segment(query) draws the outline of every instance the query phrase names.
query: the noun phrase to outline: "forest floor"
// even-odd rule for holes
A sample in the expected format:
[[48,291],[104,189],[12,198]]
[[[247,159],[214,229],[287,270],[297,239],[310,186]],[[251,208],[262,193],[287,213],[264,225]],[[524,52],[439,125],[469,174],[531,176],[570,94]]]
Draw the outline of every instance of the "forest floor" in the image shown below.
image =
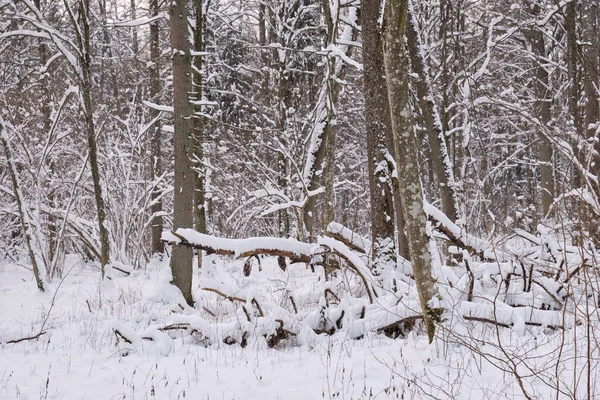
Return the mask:
[[[25,266],[0,262],[0,399],[331,399],[509,398],[523,398],[514,376],[502,372],[483,357],[439,338],[429,345],[425,334],[412,332],[404,338],[393,340],[381,334],[370,333],[360,340],[351,340],[344,331],[331,335],[316,335],[304,343],[269,349],[262,337],[251,337],[246,347],[216,343],[207,346],[181,338],[128,343],[116,340],[115,329],[141,331],[151,325],[166,323],[173,312],[179,312],[165,282],[168,270],[167,262],[154,262],[128,276],[113,275],[112,281],[101,289],[97,264],[85,264],[71,255],[65,262],[63,280],[55,279],[43,294],[37,291],[30,272]],[[277,263],[273,260],[263,263],[263,272],[253,271],[251,278],[265,281],[264,290],[268,291],[267,282],[274,279]],[[207,294],[196,294],[197,307],[214,306],[215,299]],[[37,339],[12,343],[8,341],[36,335],[45,332]],[[241,271],[242,263],[230,263],[231,270]],[[532,382],[530,388],[543,390],[543,384]],[[193,314],[197,310],[187,309],[184,313]],[[530,342],[534,337],[521,337]]]

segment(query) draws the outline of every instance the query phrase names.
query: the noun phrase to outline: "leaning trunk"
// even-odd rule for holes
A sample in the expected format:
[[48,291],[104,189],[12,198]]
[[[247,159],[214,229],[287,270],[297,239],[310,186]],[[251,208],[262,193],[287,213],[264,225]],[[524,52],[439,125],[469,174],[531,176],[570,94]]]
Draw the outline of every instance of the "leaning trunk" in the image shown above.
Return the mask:
[[458,219],[459,211],[455,188],[452,166],[447,149],[445,138],[445,133],[437,107],[434,101],[429,73],[421,47],[421,40],[417,22],[412,5],[409,5],[410,17],[407,33],[411,65],[413,71],[417,74],[416,87],[416,92],[424,121],[428,140],[432,154],[433,169],[438,183],[443,211],[453,223]]
[[43,292],[44,290],[44,285],[40,275],[39,268],[35,256],[31,242],[30,225],[27,213],[23,204],[22,194],[20,189],[15,166],[12,156],[9,141],[7,130],[4,122],[0,116],[0,139],[6,158],[8,166],[9,174],[11,178],[13,189],[23,233],[24,241],[27,248],[35,279],[39,290]]

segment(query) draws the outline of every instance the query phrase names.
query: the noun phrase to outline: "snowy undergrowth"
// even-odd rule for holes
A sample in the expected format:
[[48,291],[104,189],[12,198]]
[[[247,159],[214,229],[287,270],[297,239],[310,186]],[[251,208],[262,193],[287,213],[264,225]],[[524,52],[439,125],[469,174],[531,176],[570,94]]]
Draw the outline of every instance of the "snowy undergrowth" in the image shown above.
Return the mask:
[[[314,272],[303,264],[291,264],[282,272],[276,258],[253,258],[249,275],[243,275],[244,262],[224,257],[205,257],[202,277],[195,275],[195,310],[184,306],[180,294],[169,285],[168,263],[156,261],[126,277],[113,270],[113,281],[100,287],[98,267],[68,256],[64,269],[64,280],[53,280],[45,293],[39,293],[31,281],[31,271],[13,264],[0,264],[0,399],[159,399],[182,398],[219,399],[303,399],[336,398],[352,399],[491,398],[588,398],[597,392],[598,345],[588,328],[597,331],[597,316],[583,318],[581,307],[583,303],[581,279],[568,287],[570,297],[555,299],[565,302],[563,312],[554,313],[551,293],[560,293],[542,274],[531,277],[540,283],[527,288],[513,263],[472,263],[473,282],[472,297],[468,302],[469,276],[462,267],[437,267],[441,306],[447,309],[435,340],[430,346],[417,321],[400,331],[405,337],[393,340],[376,329],[419,312],[412,281],[399,273],[386,278],[383,287],[394,285],[395,291],[380,289],[380,297],[370,306],[353,274],[341,270],[326,283],[320,266]],[[278,328],[278,319],[295,335],[271,348],[266,338]],[[232,301],[200,287],[217,289],[242,301]],[[7,343],[15,339],[33,336],[45,331],[37,340]],[[178,323],[188,324],[185,329],[160,330]],[[240,331],[248,333],[245,347],[241,347]],[[323,323],[332,334],[314,332]],[[230,336],[235,344],[227,345],[222,339]]]

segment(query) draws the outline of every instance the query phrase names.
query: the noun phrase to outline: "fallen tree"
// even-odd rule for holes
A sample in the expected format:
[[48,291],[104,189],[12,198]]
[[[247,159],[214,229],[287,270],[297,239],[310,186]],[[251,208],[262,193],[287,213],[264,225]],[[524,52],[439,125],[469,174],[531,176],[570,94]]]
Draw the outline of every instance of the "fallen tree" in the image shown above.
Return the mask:
[[344,260],[347,267],[359,276],[363,283],[371,304],[377,295],[374,286],[375,280],[366,264],[343,243],[332,238],[324,237],[317,237],[316,243],[305,243],[289,238],[258,237],[243,239],[233,239],[216,237],[199,233],[191,229],[180,229],[174,232],[163,231],[162,240],[169,244],[189,247],[206,251],[207,254],[228,255],[238,259],[262,255],[286,257],[295,263],[301,262],[312,265],[322,265],[326,270],[340,268],[341,264],[329,256],[333,254]]

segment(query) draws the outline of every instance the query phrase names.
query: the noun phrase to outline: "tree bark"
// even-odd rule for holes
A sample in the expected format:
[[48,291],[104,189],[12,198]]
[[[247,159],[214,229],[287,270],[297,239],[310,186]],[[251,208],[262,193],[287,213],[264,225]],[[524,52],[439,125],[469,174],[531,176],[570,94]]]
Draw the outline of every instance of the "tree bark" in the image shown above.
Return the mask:
[[[549,91],[549,79],[548,72],[543,65],[545,61],[546,55],[544,33],[537,27],[525,32],[526,37],[530,43],[532,51],[536,57],[534,91],[535,99],[534,114],[545,128],[551,119],[551,107],[552,97]],[[546,135],[542,132],[538,132],[539,146],[540,182],[542,197],[542,211],[543,217],[547,216],[553,203],[555,194],[554,185],[554,178],[552,161],[553,155],[553,149],[551,144]],[[538,17],[540,9],[538,5],[532,5],[530,11],[533,17]]]
[[385,76],[382,35],[378,23],[380,11],[380,0],[361,0],[362,49],[364,74],[363,83],[363,93],[365,104],[365,113],[369,182],[371,209],[371,238],[372,242],[371,255],[374,265],[378,264],[380,259],[384,263],[394,260],[394,219],[396,218],[398,234],[398,251],[401,256],[408,258],[408,249],[404,240],[403,215],[395,213],[394,202],[393,185],[390,174],[390,158],[394,158],[394,153],[388,97]]
[[[196,115],[193,121],[193,137],[195,180],[194,187],[194,224],[195,230],[206,235],[206,214],[204,152],[204,120],[200,115]],[[205,28],[204,0],[195,0],[195,15],[194,48],[195,52],[205,52],[204,30]],[[201,55],[195,55],[193,61],[194,68],[193,75],[193,91],[196,101],[201,102],[203,99],[203,77],[202,75],[203,59]],[[202,268],[202,262],[203,252],[200,250],[197,257],[198,263],[198,268]],[[194,112],[198,113],[202,113],[202,107],[199,103],[194,106]]]
[[97,143],[96,136],[92,100],[91,64],[90,7],[89,0],[82,0],[80,4],[80,9],[82,33],[82,53],[80,65],[81,65],[81,94],[83,102],[82,106],[85,116],[85,127],[89,150],[90,162],[90,167],[92,176],[99,228],[99,232],[101,247],[101,276],[104,280],[105,272],[105,266],[110,264],[110,245],[108,231],[106,224],[106,213],[100,178]]
[[[170,9],[171,44],[173,57],[173,93],[174,115],[174,172],[173,229],[184,228],[191,228],[193,224],[193,204],[194,172],[191,168],[190,156],[192,151],[193,144],[190,136],[192,132],[192,108],[188,98],[192,88],[190,44],[188,35],[187,0],[174,0]],[[187,303],[193,305],[191,289],[192,285],[192,269],[193,249],[179,246],[174,248],[171,260],[172,283],[180,289]]]
[[417,152],[417,143],[413,128],[409,98],[409,69],[409,61],[406,46],[406,30],[408,11],[408,0],[389,0],[387,6],[387,13],[384,44],[384,59],[394,141],[396,152],[396,160],[403,212],[406,223],[408,241],[410,249],[413,272],[430,344],[433,339],[435,330],[434,321],[434,313],[429,304],[435,293],[435,288],[431,270],[432,259],[429,248],[429,238],[426,231],[426,213],[425,215]]
[[[151,178],[154,185],[151,194],[151,212],[153,216],[151,226],[151,250],[152,254],[160,254],[164,252],[164,244],[161,240],[163,228],[163,219],[161,215],[163,209],[163,205],[161,197],[161,191],[158,186],[157,181],[162,174],[162,156],[161,133],[161,125],[160,120],[157,120],[153,129],[150,144],[151,149],[150,164]],[[152,64],[149,71],[150,85],[150,96],[153,102],[157,102],[160,92],[160,50],[159,21],[156,20],[150,24],[150,56]],[[157,17],[159,12],[158,0],[150,0],[150,11],[152,17]],[[150,109],[150,118],[153,119],[157,118],[160,112],[154,109]]]
[[[578,61],[578,50],[576,24],[576,1],[571,1],[566,4],[565,23],[567,46],[567,63],[569,80],[568,101],[569,112],[572,118],[576,137],[580,139],[583,137],[583,128],[580,110],[578,103],[580,94],[579,84]],[[573,186],[578,187],[582,186],[581,175],[577,169],[574,169]],[[579,161],[584,163],[584,158],[579,150],[576,154]],[[574,150],[580,147],[576,142],[572,143]]]
[[[600,145],[599,141],[594,139],[598,134],[599,130],[600,112],[600,105],[599,101],[600,93],[600,47],[599,10],[599,6],[597,1],[587,1],[583,2],[582,15],[582,31],[583,41],[587,44],[582,49],[582,60],[583,86],[585,97],[584,110],[584,125],[585,139],[590,140],[594,140],[593,148],[587,153],[590,154],[588,162],[591,167],[591,171],[594,176],[600,177]],[[600,183],[593,183],[593,190],[596,198],[600,200]]]
[[434,100],[429,73],[421,48],[420,34],[411,2],[409,6],[409,17],[407,35],[412,70],[419,76],[416,82],[416,93],[424,120],[428,141],[431,149],[433,169],[436,176],[441,197],[442,210],[453,223],[457,221],[459,214],[459,208],[454,186],[453,168],[449,157],[445,139],[445,133],[437,107]]
[[[321,222],[320,233],[325,232],[329,223],[334,220],[334,181],[335,159],[335,147],[337,131],[336,109],[340,88],[339,81],[343,80],[346,70],[345,63],[335,55],[328,54],[326,60],[326,69],[315,112],[315,118],[312,142],[319,145],[309,151],[309,164],[308,169],[305,173],[309,191],[315,191],[321,187],[325,188],[323,214]],[[327,28],[326,46],[336,45],[337,38],[338,22],[331,14],[331,9],[329,5],[329,0],[322,0],[322,6]],[[314,235],[313,221],[317,210],[316,205],[317,195],[309,196],[303,210],[303,215],[305,229],[309,237]],[[344,53],[349,56],[351,48],[346,46]],[[352,8],[350,18],[356,17],[355,10]],[[353,30],[350,26],[345,28]]]

